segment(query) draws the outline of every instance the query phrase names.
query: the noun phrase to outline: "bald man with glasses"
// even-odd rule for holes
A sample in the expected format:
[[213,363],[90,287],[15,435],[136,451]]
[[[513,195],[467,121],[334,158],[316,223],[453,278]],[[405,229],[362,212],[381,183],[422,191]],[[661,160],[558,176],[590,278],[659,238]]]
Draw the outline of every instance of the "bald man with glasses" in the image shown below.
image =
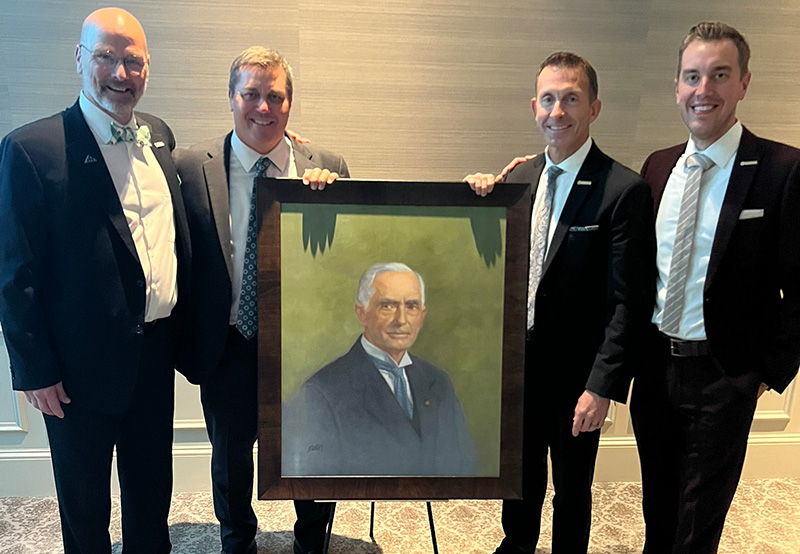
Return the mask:
[[79,100],[67,110],[12,131],[0,144],[0,318],[10,359],[13,385],[45,416],[59,504],[65,554],[107,554],[112,551],[109,533],[111,465],[115,449],[121,491],[123,546],[125,554],[158,554],[171,552],[167,521],[172,489],[172,433],[175,357],[173,315],[178,298],[188,290],[185,275],[188,269],[188,230],[177,176],[170,154],[176,142],[169,127],[161,119],[133,110],[146,88],[150,60],[143,27],[130,13],[115,7],[95,11],[85,19],[76,53],[76,68],[83,81]]

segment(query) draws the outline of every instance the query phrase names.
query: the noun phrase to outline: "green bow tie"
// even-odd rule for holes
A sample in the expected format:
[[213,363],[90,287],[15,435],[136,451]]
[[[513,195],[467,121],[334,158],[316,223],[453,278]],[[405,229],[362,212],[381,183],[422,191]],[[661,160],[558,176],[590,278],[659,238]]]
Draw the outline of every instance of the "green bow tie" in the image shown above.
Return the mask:
[[147,125],[140,125],[135,132],[130,126],[122,126],[116,123],[111,123],[111,135],[110,144],[116,144],[120,142],[131,142],[136,143],[138,147],[152,146],[150,129]]

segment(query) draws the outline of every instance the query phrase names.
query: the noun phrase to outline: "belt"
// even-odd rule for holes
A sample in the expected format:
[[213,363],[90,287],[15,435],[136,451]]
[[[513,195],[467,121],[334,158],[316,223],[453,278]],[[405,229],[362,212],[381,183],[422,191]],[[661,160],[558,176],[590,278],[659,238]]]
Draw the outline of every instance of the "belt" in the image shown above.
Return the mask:
[[660,332],[661,337],[668,342],[670,355],[674,357],[701,357],[710,355],[710,350],[708,340],[683,340],[670,337]]

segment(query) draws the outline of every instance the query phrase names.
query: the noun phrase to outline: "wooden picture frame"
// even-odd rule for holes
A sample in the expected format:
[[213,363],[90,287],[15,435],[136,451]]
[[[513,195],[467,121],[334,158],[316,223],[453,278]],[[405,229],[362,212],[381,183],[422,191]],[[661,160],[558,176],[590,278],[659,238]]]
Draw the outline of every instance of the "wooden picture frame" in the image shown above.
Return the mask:
[[[499,184],[489,196],[479,197],[464,183],[340,180],[323,191],[313,191],[296,180],[268,178],[258,183],[259,228],[258,287],[259,334],[258,346],[259,447],[258,452],[258,499],[376,500],[381,499],[458,499],[521,498],[521,481],[524,355],[531,197],[528,184]],[[498,397],[486,417],[472,417],[473,429],[496,416],[497,438],[492,431],[484,435],[495,447],[481,459],[481,469],[470,475],[380,474],[380,467],[363,475],[282,474],[282,447],[289,443],[282,438],[283,407],[292,396],[285,392],[289,380],[299,378],[286,367],[295,348],[283,351],[286,344],[304,344],[302,355],[307,358],[328,334],[314,335],[316,318],[303,325],[295,320],[304,313],[317,315],[319,300],[306,301],[305,292],[310,288],[330,282],[333,296],[342,295],[335,283],[345,278],[339,272],[323,273],[302,284],[305,272],[287,266],[299,257],[318,266],[335,254],[336,248],[357,230],[364,241],[377,240],[385,248],[403,242],[404,232],[380,236],[382,231],[394,225],[399,229],[413,228],[425,239],[407,238],[404,254],[424,261],[426,255],[439,263],[443,251],[449,252],[451,237],[457,233],[462,250],[469,244],[487,270],[449,275],[446,268],[460,266],[464,257],[454,245],[456,259],[436,266],[428,273],[445,275],[432,284],[422,270],[429,292],[428,306],[432,306],[432,293],[444,298],[479,273],[493,272],[493,283],[500,282],[499,298],[485,300],[492,309],[500,303],[498,319],[486,318],[486,335],[497,336],[497,375],[488,379],[497,384]],[[428,331],[429,314],[424,333],[435,334],[427,343],[440,346],[454,326],[447,318],[448,307],[470,302],[448,300],[436,307],[437,323]],[[339,267],[344,267],[348,283],[372,262],[367,260],[359,267],[363,251],[357,250]],[[352,328],[352,295],[341,300],[334,316]],[[462,381],[471,383],[472,399],[482,377],[473,369]],[[430,253],[416,253],[422,243],[435,246]],[[442,231],[456,224],[472,233]],[[492,350],[473,339],[475,351]],[[482,296],[464,292],[460,298]],[[434,248],[443,242],[445,250]]]

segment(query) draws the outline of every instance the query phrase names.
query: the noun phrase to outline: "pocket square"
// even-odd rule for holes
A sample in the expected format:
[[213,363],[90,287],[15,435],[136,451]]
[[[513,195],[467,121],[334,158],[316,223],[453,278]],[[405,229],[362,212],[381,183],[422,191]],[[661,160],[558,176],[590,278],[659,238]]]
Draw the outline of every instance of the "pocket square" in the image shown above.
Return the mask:
[[569,227],[569,232],[580,232],[595,231],[599,229],[599,225],[589,225],[585,226],[577,226]]
[[745,209],[740,212],[739,220],[744,220],[751,219],[760,218],[764,216],[764,209]]

